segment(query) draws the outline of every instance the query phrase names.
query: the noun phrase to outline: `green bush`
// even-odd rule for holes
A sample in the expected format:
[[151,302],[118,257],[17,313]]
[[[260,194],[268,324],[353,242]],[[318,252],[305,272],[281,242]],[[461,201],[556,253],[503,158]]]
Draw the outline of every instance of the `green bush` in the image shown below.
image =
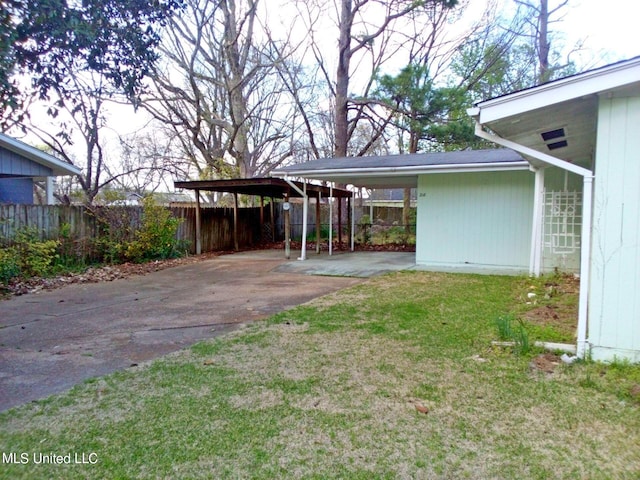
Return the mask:
[[24,277],[39,276],[44,276],[50,273],[52,266],[58,257],[57,250],[59,246],[59,242],[54,240],[40,240],[37,230],[31,227],[19,228],[11,241],[5,241],[4,247],[0,252],[0,282],[6,283],[12,278],[20,276]]
[[19,258],[16,249],[11,247],[0,249],[0,283],[5,284],[11,279],[20,275],[20,271]]
[[57,253],[59,242],[55,240],[40,240],[36,229],[32,227],[24,227],[17,231],[14,239],[16,251],[17,250],[20,269],[20,275],[28,277],[35,276],[43,276],[49,273],[52,265],[58,256]]
[[183,253],[182,245],[177,241],[176,234],[181,220],[173,217],[169,210],[156,204],[150,196],[143,200],[143,213],[141,226],[135,233],[134,240],[129,243],[126,248],[126,257],[133,261],[140,262],[147,260],[173,258],[179,256]]

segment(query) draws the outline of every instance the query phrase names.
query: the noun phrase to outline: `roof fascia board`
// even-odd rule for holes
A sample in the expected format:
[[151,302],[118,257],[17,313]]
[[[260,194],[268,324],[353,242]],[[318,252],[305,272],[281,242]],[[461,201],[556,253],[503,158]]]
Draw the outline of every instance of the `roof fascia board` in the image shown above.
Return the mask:
[[0,133],[0,146],[5,148],[30,160],[53,169],[55,174],[80,175],[82,170],[75,166],[61,160],[21,141]]
[[515,162],[484,163],[468,164],[417,166],[395,167],[342,168],[307,170],[295,170],[284,172],[273,171],[271,175],[282,178],[289,177],[316,178],[330,176],[337,178],[348,176],[366,176],[370,177],[387,176],[391,174],[400,175],[412,175],[439,173],[460,173],[484,171],[496,171],[527,170],[529,167],[529,163],[525,161],[517,161]]
[[494,99],[481,102],[476,105],[477,109],[470,109],[469,114],[473,116],[477,115],[480,123],[484,124],[555,104],[570,100],[600,93],[626,85],[638,82],[640,78],[640,58],[627,62],[569,77]]

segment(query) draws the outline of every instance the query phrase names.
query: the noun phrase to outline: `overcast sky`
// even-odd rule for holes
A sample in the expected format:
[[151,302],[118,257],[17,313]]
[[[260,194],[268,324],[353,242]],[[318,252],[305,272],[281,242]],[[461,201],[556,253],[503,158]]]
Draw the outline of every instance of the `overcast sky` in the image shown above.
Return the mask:
[[586,39],[585,46],[593,56],[603,58],[604,62],[598,62],[598,66],[608,63],[630,58],[640,55],[640,42],[638,42],[638,15],[640,11],[640,3],[636,0],[569,0],[570,7],[562,23],[558,24],[554,27],[567,33],[567,44],[573,44],[580,39]]

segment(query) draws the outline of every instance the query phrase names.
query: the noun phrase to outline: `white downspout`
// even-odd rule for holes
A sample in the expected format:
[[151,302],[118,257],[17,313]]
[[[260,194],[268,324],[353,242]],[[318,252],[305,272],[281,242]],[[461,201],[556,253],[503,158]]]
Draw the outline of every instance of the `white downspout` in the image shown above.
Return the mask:
[[308,198],[306,192],[306,180],[304,180],[303,185],[303,190],[301,190],[285,175],[284,180],[302,196],[303,202],[303,225],[302,238],[301,255],[297,260],[306,260],[306,246],[307,224],[307,218]]
[[577,174],[583,177],[583,208],[582,215],[580,285],[576,355],[581,359],[585,357],[587,344],[588,296],[590,281],[590,270],[592,207],[593,182],[594,176],[592,171],[530,148],[492,134],[487,133],[479,122],[479,108],[469,111],[475,123],[475,134],[479,137],[537,159],[543,162]]
[[580,277],[579,307],[578,318],[577,347],[576,353],[578,358],[585,358],[588,342],[587,335],[588,309],[588,296],[590,280],[590,264],[591,239],[593,192],[593,176],[585,176],[583,179],[583,207],[581,237],[581,254]]
[[534,194],[534,199],[533,216],[529,274],[535,276],[539,276],[541,272],[542,242],[542,223],[545,169],[541,168],[531,167],[535,173]]

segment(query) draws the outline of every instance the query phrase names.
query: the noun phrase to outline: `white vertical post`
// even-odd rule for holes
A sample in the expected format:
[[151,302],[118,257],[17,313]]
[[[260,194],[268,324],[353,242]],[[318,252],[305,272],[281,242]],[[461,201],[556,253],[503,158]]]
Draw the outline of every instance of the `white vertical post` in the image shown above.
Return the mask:
[[333,182],[330,183],[329,206],[329,255],[332,256],[332,251],[333,219]]
[[542,222],[544,198],[544,184],[545,172],[544,168],[535,168],[534,199],[530,257],[530,266],[529,271],[530,275],[540,276],[541,271],[542,245]]
[[53,205],[55,202],[54,196],[55,186],[55,177],[48,176],[50,177],[46,177],[46,183],[45,187],[46,193],[46,204],[49,205]]
[[297,260],[306,260],[306,243],[308,216],[308,198],[306,192],[307,188],[306,179],[303,179],[303,196],[302,194],[303,202],[303,221],[302,238],[301,255]]
[[580,284],[577,338],[577,349],[576,353],[578,358],[584,358],[586,353],[587,341],[588,302],[590,279],[590,271],[592,211],[593,181],[593,176],[583,176],[583,205],[582,214],[581,247]]
[[196,233],[195,231],[196,241],[196,255],[200,255],[202,252],[201,224],[201,212],[200,193],[200,189],[195,189],[196,204],[195,221],[195,225]]
[[351,228],[350,251],[354,251],[355,228],[355,192],[356,194],[355,188],[352,193],[351,216]]
[[318,192],[316,199],[316,254],[320,254],[321,227],[321,194],[322,196],[321,189]]

